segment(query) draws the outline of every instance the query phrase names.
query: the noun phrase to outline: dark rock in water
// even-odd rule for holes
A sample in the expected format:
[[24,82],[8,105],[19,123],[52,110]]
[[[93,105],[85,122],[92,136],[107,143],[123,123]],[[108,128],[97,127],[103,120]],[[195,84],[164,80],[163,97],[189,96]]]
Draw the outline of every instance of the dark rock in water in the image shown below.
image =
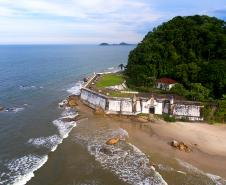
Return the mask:
[[3,111],[4,111],[4,107],[2,106],[0,106],[0,112]]
[[113,152],[109,149],[105,147],[103,147],[100,149],[100,153],[101,152],[107,155],[111,155],[112,153]]
[[84,82],[88,82],[88,78],[84,78],[83,80]]

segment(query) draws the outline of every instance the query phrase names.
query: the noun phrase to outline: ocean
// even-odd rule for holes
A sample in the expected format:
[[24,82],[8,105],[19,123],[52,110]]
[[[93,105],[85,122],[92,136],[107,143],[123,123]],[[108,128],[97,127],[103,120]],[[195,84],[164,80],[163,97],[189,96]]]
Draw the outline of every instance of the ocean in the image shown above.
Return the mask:
[[[100,72],[106,70],[115,70],[120,63],[126,64],[129,53],[135,46],[117,46],[107,47],[91,45],[11,45],[9,46],[0,46],[0,105],[6,109],[0,113],[0,185],[7,185],[11,184],[20,185],[25,184],[34,176],[34,172],[43,167],[52,153],[56,152],[59,144],[64,145],[64,139],[67,138],[73,127],[76,127],[76,123],[71,122],[66,125],[59,119],[63,117],[72,115],[77,113],[70,110],[62,110],[58,108],[58,103],[64,99],[77,88],[76,84],[86,76],[96,72]],[[48,184],[47,181],[42,184]]]

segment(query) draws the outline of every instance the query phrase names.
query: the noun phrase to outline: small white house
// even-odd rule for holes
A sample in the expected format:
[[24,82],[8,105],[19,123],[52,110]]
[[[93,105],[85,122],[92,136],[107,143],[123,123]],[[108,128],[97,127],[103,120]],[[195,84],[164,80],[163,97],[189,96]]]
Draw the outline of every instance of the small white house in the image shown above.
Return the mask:
[[178,83],[174,80],[170,78],[161,78],[157,80],[156,83],[156,88],[164,90],[169,90],[176,84]]

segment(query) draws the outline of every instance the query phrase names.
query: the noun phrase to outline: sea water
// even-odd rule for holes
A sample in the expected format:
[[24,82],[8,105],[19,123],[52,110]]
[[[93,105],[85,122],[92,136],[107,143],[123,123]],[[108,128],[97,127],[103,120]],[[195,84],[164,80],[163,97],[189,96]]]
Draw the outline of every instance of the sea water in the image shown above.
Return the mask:
[[58,108],[58,103],[61,101],[70,93],[76,94],[81,85],[80,81],[86,76],[95,72],[100,72],[107,69],[111,70],[116,69],[119,64],[126,64],[129,53],[135,46],[120,46],[108,47],[89,45],[12,45],[10,46],[0,46],[0,105],[5,108],[0,114],[0,185],[16,184],[20,185],[25,184],[34,176],[34,172],[43,166],[46,162],[51,152],[56,151],[59,144],[63,143],[64,138],[67,138],[72,128],[76,127],[76,122],[70,122],[66,123],[62,121],[62,118],[75,116],[77,113],[73,110],[64,109],[64,110]]

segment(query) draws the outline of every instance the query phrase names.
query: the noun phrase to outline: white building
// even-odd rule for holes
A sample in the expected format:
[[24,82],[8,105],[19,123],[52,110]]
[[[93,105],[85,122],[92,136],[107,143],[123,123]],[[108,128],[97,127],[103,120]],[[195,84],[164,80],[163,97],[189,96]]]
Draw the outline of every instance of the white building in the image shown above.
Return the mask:
[[164,90],[170,90],[177,82],[174,80],[170,78],[161,78],[157,80],[156,83],[156,88]]

